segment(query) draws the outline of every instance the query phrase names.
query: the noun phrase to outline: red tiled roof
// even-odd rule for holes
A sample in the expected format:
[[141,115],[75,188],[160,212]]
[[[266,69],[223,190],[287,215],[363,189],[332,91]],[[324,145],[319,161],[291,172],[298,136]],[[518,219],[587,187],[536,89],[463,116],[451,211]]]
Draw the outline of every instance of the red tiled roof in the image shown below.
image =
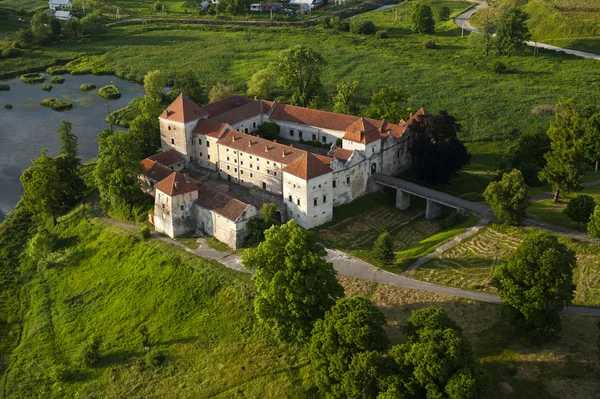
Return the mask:
[[305,180],[309,180],[328,173],[332,173],[332,169],[329,166],[331,159],[323,156],[319,156],[311,153],[305,152],[302,156],[286,166],[283,171]]
[[217,189],[206,184],[203,184],[198,191],[198,199],[196,200],[199,205],[220,215],[230,220],[235,221],[239,219],[245,212],[249,205]]
[[205,105],[202,109],[208,116],[210,118],[214,118],[224,113],[247,104],[255,101],[255,100],[243,97],[238,95],[233,96],[229,97],[211,104]]
[[182,93],[177,99],[173,101],[159,117],[178,122],[186,123],[207,115],[205,111]]
[[379,128],[385,123],[380,121],[372,120],[368,120],[361,117],[347,128],[343,139],[364,144],[368,144],[382,138],[379,133]]
[[192,132],[195,133],[213,137],[218,137],[221,132],[227,127],[227,124],[205,119],[200,119]]
[[158,190],[170,196],[175,196],[191,192],[198,190],[200,183],[192,179],[188,176],[178,172],[173,172],[173,173],[159,182],[154,186],[156,190]]
[[332,152],[331,156],[345,162],[349,159],[352,154],[353,151],[341,148],[342,147],[336,147]]
[[141,162],[143,169],[142,173],[146,174],[147,171],[151,169],[156,162],[156,161],[146,158],[147,159],[143,159]]
[[217,142],[220,145],[235,149],[240,151],[246,153],[287,165],[305,153],[305,151],[257,137],[229,129],[223,135]]
[[153,166],[144,173],[144,175],[155,182],[159,182],[171,175],[174,171],[158,162],[154,162]]
[[171,149],[171,150],[160,152],[152,156],[147,158],[147,159],[158,162],[168,167],[186,161],[179,154],[176,150]]
[[270,119],[290,122],[314,126],[322,128],[340,131],[345,131],[347,127],[351,125],[359,119],[359,117],[334,113],[330,112],[276,103],[270,115]]
[[210,119],[212,120],[224,123],[234,124],[240,122],[244,120],[268,111],[270,107],[265,106],[263,111],[263,106],[260,100],[253,100],[250,102],[237,108],[228,111],[221,114],[216,117]]

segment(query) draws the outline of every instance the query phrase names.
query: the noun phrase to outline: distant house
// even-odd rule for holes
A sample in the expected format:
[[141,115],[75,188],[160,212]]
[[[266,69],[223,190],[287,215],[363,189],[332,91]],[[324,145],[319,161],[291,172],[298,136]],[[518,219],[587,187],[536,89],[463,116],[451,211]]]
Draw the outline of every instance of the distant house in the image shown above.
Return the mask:
[[210,6],[211,3],[208,1],[204,1],[200,3],[200,8],[204,10],[207,10]]
[[259,3],[254,3],[250,5],[250,11],[257,12],[262,12],[263,9],[261,4]]
[[72,4],[71,0],[49,0],[48,5],[49,3],[49,8],[53,10],[72,9]]
[[311,8],[314,6],[315,2],[315,0],[290,0],[289,5],[292,6],[300,6],[300,7],[304,6],[306,7],[307,6]]
[[281,3],[270,3],[269,6],[270,10],[275,11],[282,11],[283,9],[283,4]]
[[54,16],[56,19],[64,21],[68,21],[72,19],[73,17],[73,15],[68,11],[55,11]]

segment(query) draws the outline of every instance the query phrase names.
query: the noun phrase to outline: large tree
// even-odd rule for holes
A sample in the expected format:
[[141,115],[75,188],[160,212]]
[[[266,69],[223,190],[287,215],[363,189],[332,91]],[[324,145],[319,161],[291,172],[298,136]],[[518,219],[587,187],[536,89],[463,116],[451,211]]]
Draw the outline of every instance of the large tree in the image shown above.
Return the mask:
[[223,99],[227,98],[236,94],[235,90],[233,86],[220,83],[216,83],[218,84],[212,86],[209,92],[209,102],[212,103],[217,102]]
[[600,112],[592,115],[586,120],[585,127],[585,131],[583,139],[584,141],[584,147],[586,158],[591,162],[595,162],[595,170],[597,173],[600,157]]
[[590,220],[590,218],[596,207],[596,203],[593,197],[589,195],[582,194],[573,199],[568,202],[567,207],[564,212],[569,218],[578,223],[583,223],[587,224]]
[[487,377],[475,358],[470,344],[467,338],[463,336],[460,327],[450,319],[445,311],[437,307],[431,307],[412,312],[404,329],[407,338],[406,342],[395,346],[389,353],[404,374],[409,376],[405,384],[412,397],[427,398],[471,399],[482,399],[487,397]]
[[253,74],[247,84],[247,94],[251,96],[257,96],[263,99],[268,99],[272,88],[273,82],[273,73],[269,68],[265,68],[258,71]]
[[433,33],[435,29],[435,23],[432,10],[430,6],[419,2],[414,4],[410,16],[410,26],[412,31],[419,33]]
[[[310,345],[309,355],[314,373],[314,380],[321,394],[326,397],[333,398],[362,397],[364,396],[353,396],[352,392],[361,391],[371,393],[367,397],[372,397],[376,386],[375,379],[382,374],[377,352],[385,349],[389,343],[383,327],[386,321],[384,316],[368,299],[360,297],[342,298],[328,311],[323,319],[316,322],[314,328]],[[363,379],[362,383],[359,378]]]
[[359,81],[355,81],[351,82],[338,82],[336,94],[333,97],[333,112],[337,113],[354,115],[358,113],[358,93]]
[[509,173],[505,173],[500,182],[491,182],[484,192],[484,196],[497,218],[504,223],[511,225],[518,225],[525,219],[527,215],[526,211],[531,203],[529,193],[521,172],[518,170],[514,169]]
[[587,225],[587,229],[590,236],[597,239],[600,239],[600,206],[596,206],[593,213],[590,217],[590,221]]
[[564,307],[571,304],[574,294],[575,286],[572,278],[573,270],[576,265],[575,252],[569,249],[554,236],[544,232],[539,232],[525,238],[525,239],[507,261],[498,266],[495,273],[494,282],[504,303],[512,310],[519,320],[523,320],[531,337],[536,338],[556,335],[560,329],[560,313]]
[[446,183],[452,175],[470,163],[470,155],[464,145],[456,135],[461,129],[455,118],[446,111],[440,111],[437,115],[427,114],[417,116],[409,127],[412,137],[412,143],[408,149],[414,160],[414,168],[417,174],[418,178],[430,184],[437,184]]
[[400,89],[392,86],[385,86],[372,95],[371,101],[366,115],[371,118],[383,120],[393,123],[399,123],[404,118],[408,116],[408,112],[406,108],[403,104],[405,99],[404,95]]
[[23,195],[21,200],[23,204],[39,221],[51,217],[54,225],[56,220],[62,209],[61,197],[62,185],[58,168],[54,159],[47,156],[47,150],[43,149],[39,158],[33,160],[33,166],[25,170],[21,176],[21,181],[23,188]]
[[130,132],[115,131],[107,134],[103,134],[99,141],[99,157],[94,170],[94,178],[102,200],[112,208],[127,207],[130,214],[134,206],[143,195],[138,178],[142,170],[140,150],[137,142]]
[[508,7],[501,15],[497,23],[497,28],[496,33],[497,37],[496,41],[499,53],[509,56],[516,53],[526,47],[526,42],[532,37],[527,27],[526,22],[528,15],[523,11],[516,7]]
[[298,103],[305,107],[309,104],[313,97],[317,96],[322,89],[320,78],[325,62],[321,54],[306,45],[299,44],[281,52],[277,58],[271,65],[272,71],[278,76],[278,80],[284,88],[293,91],[290,101],[292,103]]
[[174,83],[174,88],[179,90],[190,98],[198,104],[201,105],[207,102],[207,94],[196,75],[191,70],[187,70],[187,71],[177,74]]
[[530,127],[520,135],[515,144],[510,147],[509,154],[513,154],[512,163],[512,167],[521,171],[526,184],[533,186],[539,185],[538,173],[543,169],[546,164],[545,154],[552,148],[550,146],[551,142],[545,130],[539,127]]
[[265,232],[265,240],[257,248],[245,251],[242,257],[245,268],[256,270],[253,278],[258,292],[254,303],[255,311],[258,319],[272,328],[277,339],[281,341],[304,341],[309,339],[314,323],[324,315],[344,293],[343,289],[336,278],[336,274],[332,264],[323,259],[325,249],[318,243],[314,233],[304,230],[292,220],[282,226],[273,226]]
[[558,203],[561,190],[568,192],[575,190],[579,190],[583,187],[584,167],[584,158],[583,137],[584,131],[581,114],[573,98],[560,103],[557,107],[555,118],[547,132],[551,142],[551,150],[545,155],[546,165],[539,175],[540,180],[545,181],[552,185],[554,192],[554,203]]
[[67,121],[62,121],[61,125],[57,131],[61,142],[60,152],[59,156],[54,159],[59,173],[62,186],[60,194],[60,202],[63,210],[67,210],[81,199],[85,191],[85,184],[80,175],[81,161],[78,152],[78,141],[77,137],[72,131],[72,124]]

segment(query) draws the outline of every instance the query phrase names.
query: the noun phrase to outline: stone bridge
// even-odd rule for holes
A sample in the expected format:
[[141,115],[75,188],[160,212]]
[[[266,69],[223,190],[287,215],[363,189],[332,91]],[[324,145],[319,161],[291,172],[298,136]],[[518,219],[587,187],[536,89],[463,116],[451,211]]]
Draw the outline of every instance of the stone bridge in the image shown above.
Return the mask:
[[373,182],[379,185],[393,188],[397,190],[396,199],[396,208],[404,210],[410,207],[410,196],[413,195],[426,199],[426,213],[425,215],[427,219],[433,219],[442,215],[442,206],[454,208],[460,211],[467,211],[482,215],[491,212],[490,206],[473,202],[454,196],[401,179],[377,173],[370,176]]

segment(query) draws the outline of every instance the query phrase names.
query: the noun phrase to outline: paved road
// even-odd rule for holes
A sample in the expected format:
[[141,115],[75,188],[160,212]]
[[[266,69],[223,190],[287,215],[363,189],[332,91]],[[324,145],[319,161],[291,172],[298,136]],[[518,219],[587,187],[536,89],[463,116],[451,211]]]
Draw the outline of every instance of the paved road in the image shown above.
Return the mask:
[[[471,32],[478,32],[478,30],[470,24],[469,20],[476,12],[485,7],[487,7],[487,3],[476,0],[467,0],[478,4],[461,14],[455,18],[455,24],[464,29]],[[600,54],[591,53],[577,50],[559,47],[533,41],[529,41],[525,43],[529,46],[550,50],[563,52],[569,54],[581,57],[600,60]]]

